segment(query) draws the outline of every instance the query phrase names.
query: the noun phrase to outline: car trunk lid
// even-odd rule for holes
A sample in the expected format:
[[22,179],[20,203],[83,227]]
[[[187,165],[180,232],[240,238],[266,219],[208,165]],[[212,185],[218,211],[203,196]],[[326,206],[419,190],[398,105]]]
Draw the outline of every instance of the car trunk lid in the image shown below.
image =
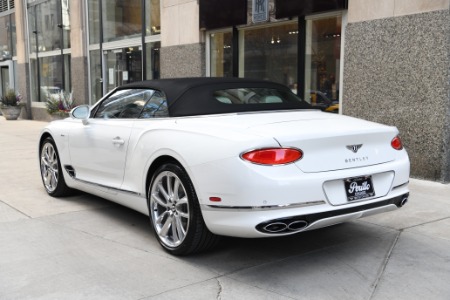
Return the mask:
[[395,151],[391,146],[391,141],[397,134],[396,128],[348,117],[314,112],[306,112],[302,114],[297,114],[297,118],[292,117],[282,120],[276,118],[264,124],[253,124],[248,127],[249,132],[262,135],[269,135],[276,139],[282,147],[293,147],[303,150],[303,158],[295,164],[305,173],[321,172],[354,168],[385,163],[395,159]]

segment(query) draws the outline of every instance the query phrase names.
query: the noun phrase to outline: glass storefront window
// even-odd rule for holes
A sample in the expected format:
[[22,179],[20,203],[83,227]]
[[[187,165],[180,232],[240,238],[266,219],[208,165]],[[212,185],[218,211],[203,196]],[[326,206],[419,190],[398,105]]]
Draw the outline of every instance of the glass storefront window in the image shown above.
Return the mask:
[[29,38],[30,52],[37,52],[36,43],[37,28],[36,27],[36,11],[35,7],[28,7],[28,24],[29,34],[30,32]]
[[160,42],[156,42],[154,43],[147,43],[146,46],[146,60],[147,64],[146,69],[146,78],[147,80],[156,79],[160,78],[160,50],[161,44]]
[[[70,48],[70,8],[69,6],[70,0],[49,0],[36,3],[30,2],[27,8],[28,18],[30,50],[31,86],[32,101],[38,101],[45,102],[47,99],[59,97],[61,91],[71,92],[71,58],[70,54],[64,54],[62,49],[66,49]],[[48,51],[61,50],[57,55]]]
[[145,0],[146,10],[147,10],[146,17],[146,35],[153,35],[160,34],[161,32],[161,28],[160,7],[160,0]]
[[16,17],[13,13],[2,17],[0,17],[0,61],[9,60],[15,55],[15,19],[13,24],[12,20]]
[[225,32],[223,33],[214,33],[210,34],[210,70],[211,76],[216,77],[233,77],[232,52],[232,32]]
[[71,79],[71,56],[70,54],[66,54],[62,57],[64,57],[64,88],[63,86],[64,91],[69,92],[73,91],[72,90]]
[[[63,41],[61,41],[61,34],[59,26],[58,28],[60,11],[59,10],[58,0],[50,0],[35,6],[36,12],[37,28],[39,52],[55,50],[63,48]],[[29,9],[33,10],[33,7]]]
[[70,17],[69,13],[70,11],[69,0],[61,0],[61,7],[62,11],[61,16],[62,19],[61,28],[63,31],[63,47],[66,49],[71,47],[70,42],[70,31],[71,33]]
[[11,17],[11,26],[12,44],[12,50],[13,56],[16,56],[17,54],[17,49],[16,44],[17,46],[17,41],[16,26],[15,13],[14,13],[10,15]]
[[305,92],[304,99],[313,105],[321,108],[326,111],[334,112],[338,112],[339,106],[339,85],[341,45],[341,16],[335,16],[326,18],[310,20],[307,21],[306,38],[306,55],[305,60],[306,64],[305,75]]
[[[89,36],[90,44],[96,44],[100,43],[100,1],[102,1],[103,35],[104,42],[107,42],[136,37],[142,35],[142,0],[136,0],[124,1],[122,0],[87,0],[88,10]],[[161,33],[160,0],[145,0],[145,35],[156,35]]]
[[100,43],[100,22],[99,1],[101,0],[89,0],[88,2],[87,0],[88,8],[88,12],[89,34],[89,43],[92,44],[96,44]]
[[104,42],[108,42],[127,38],[140,37],[142,33],[142,0],[129,0],[125,1],[121,0],[109,0],[102,2],[103,30],[103,36]]
[[92,104],[94,103],[101,98],[103,94],[102,77],[102,68],[100,50],[93,50],[88,54],[90,55],[89,60],[90,58],[90,74],[91,94]]
[[13,66],[14,82],[14,86],[18,87],[18,74],[17,69],[18,71],[18,65],[17,60],[14,60],[13,62]]
[[11,79],[9,75],[9,68],[5,66],[0,66],[0,96],[4,93],[5,93],[10,89],[12,85],[11,83]]
[[[93,102],[99,99],[106,93],[116,87],[124,84],[143,80],[144,74],[146,79],[155,79],[160,77],[160,43],[157,37],[153,37],[151,42],[145,43],[145,53],[142,49],[144,45],[140,43],[146,36],[157,35],[161,34],[161,21],[160,10],[161,0],[87,0],[90,53],[89,57],[90,67],[90,78],[91,90],[90,101]],[[145,57],[146,65],[142,65]]]
[[38,68],[37,59],[34,57],[30,57],[30,64],[31,72],[30,76],[31,84],[31,101],[32,101],[36,102],[39,101],[38,90],[39,90],[38,85]]
[[118,86],[128,83],[130,83],[142,80],[142,52],[140,47],[128,47],[120,49],[104,51],[106,66],[106,76],[105,81],[107,92]]
[[[57,55],[58,56],[43,57],[39,58],[40,69],[39,70],[39,77],[40,85],[41,101],[45,101],[50,98],[58,98],[61,91],[70,91],[70,55],[64,55],[64,62],[62,61],[61,56]],[[63,76],[61,76],[62,71],[63,67],[62,63],[64,63],[64,72],[65,74],[63,83]]]
[[[70,78],[71,70],[71,58],[68,54],[63,56],[59,55],[46,57],[41,57],[37,60],[34,58],[30,58],[31,74],[31,83],[32,101],[39,101],[44,102],[51,98],[59,97],[59,93],[62,91],[71,91],[71,76]],[[63,66],[64,68],[64,74],[63,71]]]
[[287,85],[296,93],[297,89],[297,63],[298,27],[297,23],[291,23],[253,29],[245,29],[240,31],[239,42],[240,47],[239,64],[240,68],[239,73],[239,77],[262,79],[278,82]]
[[[69,0],[50,0],[28,7],[28,23],[30,35],[30,52],[42,52],[70,48],[70,33]],[[36,36],[37,34],[38,49],[36,49]]]

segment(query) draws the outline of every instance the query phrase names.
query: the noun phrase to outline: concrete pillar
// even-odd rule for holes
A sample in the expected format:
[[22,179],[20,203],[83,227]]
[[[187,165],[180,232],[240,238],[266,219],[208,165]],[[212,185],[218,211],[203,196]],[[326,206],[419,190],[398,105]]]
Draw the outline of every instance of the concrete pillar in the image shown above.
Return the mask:
[[344,72],[343,113],[349,115],[398,127],[411,161],[411,176],[445,182],[450,182],[450,83],[449,79],[450,59],[450,27],[449,0],[349,0],[348,23],[346,29]]
[[17,75],[18,81],[16,84],[16,90],[22,94],[23,98],[22,102],[26,103],[26,107],[22,111],[21,118],[32,119],[31,106],[31,101],[29,79],[29,75],[28,51],[26,46],[27,44],[27,35],[26,14],[26,10],[25,1],[15,1],[15,9],[16,31],[17,45],[16,43],[17,68],[15,71]]
[[349,0],[348,15],[348,19],[349,23],[396,17],[416,14],[449,9],[450,0]]
[[161,0],[161,7],[161,77],[165,78],[172,77],[196,77],[205,76],[205,45],[202,39],[202,34],[199,29],[199,5],[197,0]]
[[88,32],[86,31],[84,19],[85,12],[84,1],[76,0],[70,0],[70,16],[71,34],[70,38],[71,44],[71,79],[72,89],[76,104],[89,104],[88,75],[89,73],[87,55],[88,57],[87,44],[86,46]]

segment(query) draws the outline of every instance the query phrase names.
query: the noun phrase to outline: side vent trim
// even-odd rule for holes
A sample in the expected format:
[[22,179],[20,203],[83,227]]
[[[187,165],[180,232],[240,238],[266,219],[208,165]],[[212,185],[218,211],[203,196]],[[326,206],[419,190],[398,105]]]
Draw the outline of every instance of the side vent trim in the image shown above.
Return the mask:
[[76,176],[76,173],[73,167],[69,165],[65,165],[64,167],[67,173],[73,178],[77,177]]

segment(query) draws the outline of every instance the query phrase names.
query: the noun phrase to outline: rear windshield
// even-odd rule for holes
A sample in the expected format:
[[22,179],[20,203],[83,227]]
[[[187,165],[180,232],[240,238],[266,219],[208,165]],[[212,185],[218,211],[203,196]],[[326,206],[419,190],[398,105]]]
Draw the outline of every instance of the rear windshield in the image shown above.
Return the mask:
[[264,104],[285,103],[289,103],[302,102],[302,100],[291,93],[271,88],[237,88],[233,89],[228,89],[215,91],[213,94],[214,98],[218,101],[225,104]]
[[311,106],[293,93],[288,87],[279,84],[268,82],[226,82],[220,83],[198,85],[187,90],[177,99],[172,99],[168,98],[170,116],[189,116],[211,114],[251,112],[265,111],[286,110],[311,109]]

